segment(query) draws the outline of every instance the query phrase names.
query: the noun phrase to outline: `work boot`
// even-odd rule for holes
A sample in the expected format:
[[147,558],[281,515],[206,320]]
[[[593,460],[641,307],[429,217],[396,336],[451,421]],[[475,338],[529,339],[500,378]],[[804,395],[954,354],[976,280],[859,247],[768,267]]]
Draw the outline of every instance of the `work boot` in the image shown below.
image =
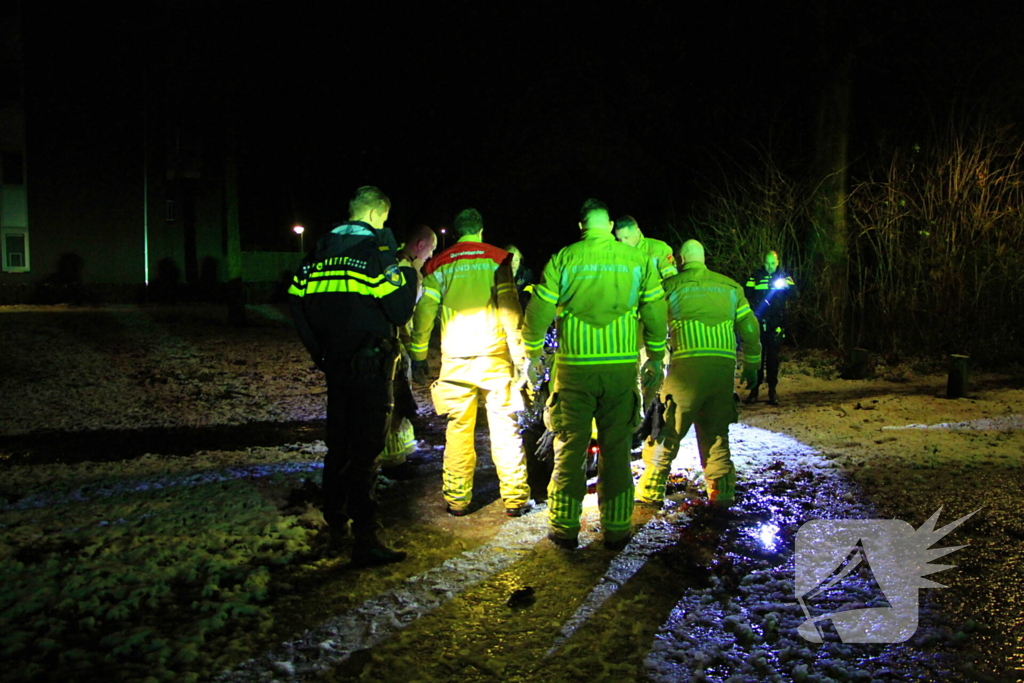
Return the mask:
[[380,474],[389,479],[396,481],[407,481],[415,478],[417,473],[414,465],[408,461],[405,461],[400,464],[392,466],[384,466],[380,468]]
[[553,543],[560,548],[570,550],[576,549],[578,546],[578,537],[567,537],[558,535],[553,531],[549,531],[548,535],[548,539]]
[[470,514],[470,508],[453,508],[450,504],[446,504],[446,512],[450,515],[456,517],[461,517]]
[[622,551],[628,544],[633,536],[628,531],[626,534],[616,537],[610,537],[605,533],[603,540],[603,544],[606,549],[616,551]]
[[368,533],[357,533],[353,545],[351,557],[351,565],[358,567],[368,567],[385,565],[405,560],[407,552],[393,550],[379,540],[375,530]]
[[777,393],[775,387],[769,387],[768,402],[771,405],[779,405]]
[[531,499],[519,506],[505,508],[505,513],[507,517],[512,518],[520,517],[533,509],[534,505],[534,501]]
[[755,388],[750,391],[747,397],[744,402],[747,404],[752,404],[756,402],[758,398],[759,390],[756,386]]
[[328,551],[332,554],[338,554],[346,550],[351,546],[352,538],[350,527],[350,522],[344,522],[346,523],[333,526],[329,526],[327,530],[328,536]]

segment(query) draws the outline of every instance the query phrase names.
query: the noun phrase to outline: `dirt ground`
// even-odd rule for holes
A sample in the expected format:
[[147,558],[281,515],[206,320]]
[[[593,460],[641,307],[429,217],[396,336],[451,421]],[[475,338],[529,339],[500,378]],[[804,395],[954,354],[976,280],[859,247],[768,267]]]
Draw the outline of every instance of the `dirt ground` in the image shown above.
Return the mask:
[[[74,488],[57,480],[104,469],[97,461],[110,460],[124,476],[148,476],[154,458],[143,454],[174,453],[214,464],[263,457],[261,447],[270,449],[267,462],[282,462],[289,454],[322,452],[323,384],[279,308],[250,306],[248,327],[228,328],[224,309],[212,307],[0,308],[0,466],[6,478],[0,492],[11,508],[26,496]],[[1020,502],[1024,493],[1024,391],[1020,376],[976,373],[970,378],[968,398],[948,400],[941,368],[877,365],[870,380],[838,380],[835,361],[822,353],[789,351],[784,357],[778,407],[763,402],[741,408],[741,423],[788,435],[821,453],[879,515],[905,520],[916,528],[941,507],[940,526],[978,509],[978,513],[949,538],[963,548],[946,561],[957,568],[929,577],[949,587],[933,592],[953,632],[969,642],[957,653],[956,671],[967,680],[1020,680],[1024,666],[1024,523]],[[419,550],[396,569],[354,577],[337,564],[318,564],[308,556],[292,571],[288,594],[278,602],[297,608],[230,654],[210,659],[208,673],[328,619],[342,604],[351,605],[491,541],[506,524],[492,481],[480,493],[481,510],[465,520],[445,516],[438,488],[443,425],[430,415],[424,391],[417,391],[425,415],[418,425],[417,479],[409,482],[384,482],[389,542]],[[252,480],[261,499],[285,511],[302,510],[293,479],[275,484]],[[230,427],[216,438],[240,445],[178,454],[173,442],[186,432],[204,434]],[[13,533],[15,523],[5,519],[0,561],[24,558],[29,542]],[[381,663],[371,655],[351,655],[332,680],[353,680]],[[259,444],[263,425],[290,425],[288,445]],[[480,680],[518,680],[487,664],[473,663]],[[93,443],[79,454],[65,444],[99,434],[107,453]],[[149,433],[148,447],[131,453],[126,434]],[[583,561],[578,579],[583,585],[601,573]],[[456,650],[452,657],[472,663],[479,653]],[[486,435],[479,433],[482,466],[486,466]],[[634,629],[639,643],[654,636],[650,630]],[[482,603],[461,608],[482,611]]]
[[816,354],[789,353],[794,359],[783,365],[778,408],[762,403],[743,407],[741,422],[786,433],[815,448],[841,468],[882,515],[910,522],[915,528],[941,507],[940,526],[978,509],[977,513],[953,539],[966,547],[943,561],[957,567],[930,577],[949,588],[938,591],[936,597],[956,622],[983,624],[975,640],[984,652],[977,663],[981,671],[1005,671],[1009,680],[1020,680],[1024,667],[1024,517],[1021,504],[1024,494],[1024,380],[1018,375],[976,373],[970,380],[967,398],[946,399],[947,377],[932,367],[919,374],[906,367],[876,367],[875,378],[864,380],[837,380],[838,371]]

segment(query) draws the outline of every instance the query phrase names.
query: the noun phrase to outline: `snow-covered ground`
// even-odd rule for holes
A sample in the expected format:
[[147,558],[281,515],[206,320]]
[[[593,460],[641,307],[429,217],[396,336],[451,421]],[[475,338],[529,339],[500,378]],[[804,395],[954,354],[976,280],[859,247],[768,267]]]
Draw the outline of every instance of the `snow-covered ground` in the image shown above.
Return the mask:
[[[326,555],[315,498],[324,445],[314,439],[168,455],[168,444],[154,442],[147,456],[118,460],[118,433],[159,427],[162,440],[201,428],[236,424],[241,441],[248,424],[315,420],[323,416],[323,385],[279,309],[253,306],[246,328],[230,328],[220,307],[0,309],[0,612],[0,651],[10,680],[300,680],[621,681],[1017,680],[1021,657],[1021,524],[1019,514],[1021,440],[1013,419],[1023,413],[1021,390],[996,378],[985,379],[970,400],[940,400],[941,376],[896,384],[881,379],[854,383],[790,372],[783,377],[783,405],[746,407],[731,436],[742,484],[738,513],[725,523],[708,515],[693,484],[699,477],[692,434],[681,450],[669,505],[658,513],[637,510],[635,539],[619,554],[602,549],[595,501],[588,501],[581,549],[568,553],[547,542],[543,505],[522,519],[506,520],[500,508],[484,430],[479,433],[478,512],[458,519],[444,515],[438,468],[444,427],[434,418],[419,423],[418,478],[381,484],[386,540],[411,552],[406,562],[376,570],[352,570],[344,557]],[[941,504],[943,524],[985,503],[985,509],[944,545],[970,544],[946,562],[962,566],[931,577],[952,587],[921,591],[920,628],[902,644],[808,643],[796,631],[806,617],[794,597],[794,538],[803,521],[896,516],[917,527]],[[110,433],[110,462],[34,463],[33,437],[47,430]],[[867,605],[879,599],[877,587],[858,573],[846,583],[851,597]],[[944,423],[953,429],[886,429]]]

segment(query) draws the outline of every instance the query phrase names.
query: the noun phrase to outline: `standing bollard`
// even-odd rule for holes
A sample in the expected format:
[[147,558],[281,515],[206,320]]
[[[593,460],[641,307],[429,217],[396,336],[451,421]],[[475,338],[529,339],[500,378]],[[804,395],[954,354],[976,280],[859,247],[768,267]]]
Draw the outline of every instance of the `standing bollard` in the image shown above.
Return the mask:
[[850,353],[849,363],[841,373],[840,378],[846,380],[861,380],[867,377],[869,370],[870,353],[867,349],[861,348],[854,348]]
[[965,397],[967,392],[968,374],[968,365],[969,355],[951,354],[949,368],[947,388],[947,398],[952,399]]

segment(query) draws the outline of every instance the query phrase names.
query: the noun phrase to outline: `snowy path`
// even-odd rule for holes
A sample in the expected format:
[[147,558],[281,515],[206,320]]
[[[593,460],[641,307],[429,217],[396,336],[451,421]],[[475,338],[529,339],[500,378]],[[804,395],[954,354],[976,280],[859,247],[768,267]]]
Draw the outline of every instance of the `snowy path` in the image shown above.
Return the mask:
[[[792,540],[796,525],[814,517],[841,518],[870,518],[870,509],[856,501],[857,494],[824,457],[790,437],[743,425],[733,426],[733,453],[747,492],[738,521],[707,547],[715,547],[715,560],[706,568],[709,580],[704,587],[684,586],[667,616],[656,628],[643,663],[648,681],[709,680],[713,681],[892,680],[951,678],[944,656],[907,645],[845,645],[839,642],[807,643],[795,631],[804,618],[793,593]],[[269,652],[219,676],[218,681],[234,683],[307,680],[339,667],[355,653],[382,647],[402,631],[417,632],[414,642],[428,642],[436,623],[425,623],[425,618],[514,566],[547,561],[538,549],[548,529],[543,508],[530,515],[506,523],[491,541],[405,581],[403,586],[386,591]],[[503,680],[528,680],[542,670],[549,681],[553,670],[574,670],[565,660],[584,659],[576,668],[603,659],[585,641],[584,628],[651,559],[672,546],[686,543],[683,532],[696,524],[683,507],[671,503],[639,531],[626,549],[613,557],[585,595],[571,596],[579,604],[553,631],[549,622],[529,627],[550,632],[544,651],[521,650],[521,660],[507,665],[501,658],[481,659],[467,669],[484,677],[499,673]],[[693,471],[697,459],[692,434],[676,462],[676,471]],[[591,500],[585,509],[583,546],[595,541],[596,503]],[[422,651],[421,671],[430,671],[431,662],[453,654],[440,646]],[[871,600],[869,585],[854,584],[857,599]],[[935,616],[924,609],[922,628],[926,636]],[[393,680],[382,666],[377,680]],[[615,671],[606,661],[603,671]],[[529,607],[521,611],[529,621]],[[464,648],[459,656],[470,659]]]

